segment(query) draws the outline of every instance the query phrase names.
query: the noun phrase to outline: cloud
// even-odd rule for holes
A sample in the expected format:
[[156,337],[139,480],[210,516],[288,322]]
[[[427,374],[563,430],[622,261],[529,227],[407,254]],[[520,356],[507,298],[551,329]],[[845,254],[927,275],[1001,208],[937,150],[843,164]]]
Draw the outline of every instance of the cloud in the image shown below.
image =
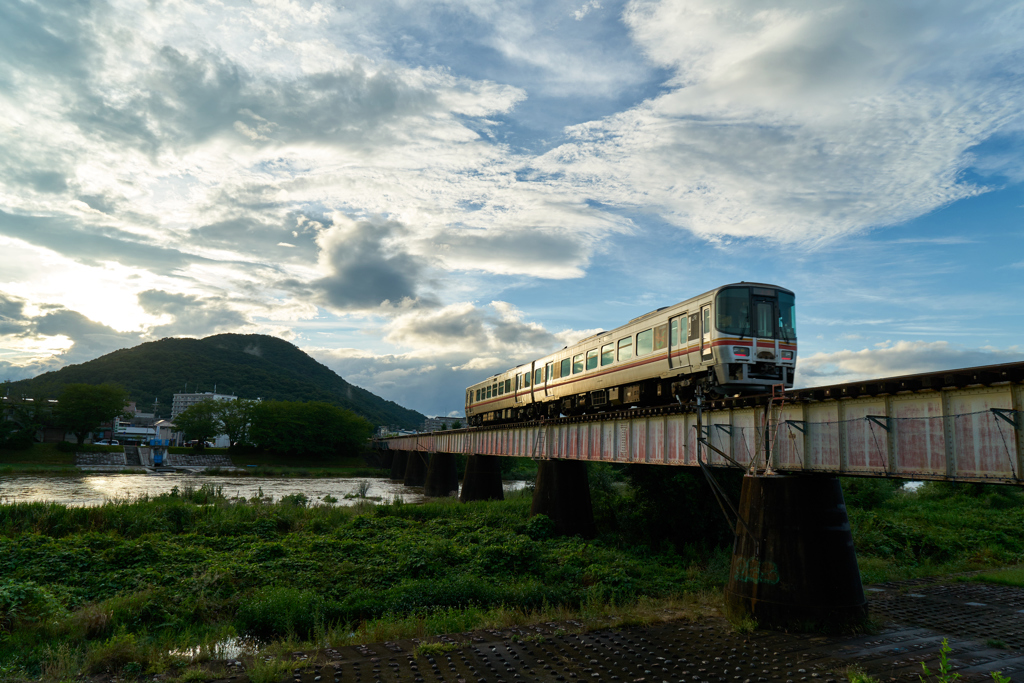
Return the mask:
[[1014,347],[999,349],[989,347],[971,348],[954,345],[944,341],[929,342],[900,340],[894,343],[885,342],[857,351],[845,350],[827,353],[823,352],[800,358],[797,363],[796,382],[800,387],[817,386],[950,369],[1024,361],[1024,350]]
[[131,332],[124,333],[102,324],[94,322],[77,311],[61,308],[56,308],[32,320],[33,333],[45,337],[66,337],[72,342],[71,346],[61,354],[61,365],[86,361],[116,350],[135,346],[144,341],[139,333]]
[[355,221],[339,213],[332,217],[333,224],[316,237],[320,249],[319,266],[327,275],[312,283],[312,288],[320,292],[325,305],[336,310],[371,309],[389,304],[394,306],[412,303],[417,299],[420,279],[426,269],[426,260],[406,252],[404,242],[409,230],[395,221]]
[[483,306],[462,302],[435,309],[418,309],[400,313],[384,327],[385,342],[408,351],[397,353],[378,353],[352,348],[333,349],[311,346],[302,349],[355,384],[366,387],[386,398],[422,411],[441,414],[463,410],[465,388],[485,377],[543,356],[565,345],[568,338],[574,341],[587,336],[587,331],[568,330],[552,333],[538,323],[526,320],[523,312],[506,302],[495,301]]
[[565,231],[524,226],[517,229],[495,230],[447,230],[431,239],[430,244],[436,257],[448,268],[454,270],[481,270],[499,274],[520,274],[549,279],[582,278],[595,247],[587,235],[571,234]]
[[250,323],[245,315],[229,306],[227,302],[214,298],[201,298],[197,296],[168,292],[160,290],[147,290],[138,294],[138,301],[143,310],[153,316],[168,316],[172,319],[170,323],[155,326],[149,331],[149,335],[154,337],[177,336],[202,336],[224,331],[239,331]]
[[709,239],[756,237],[782,242],[812,244],[874,227],[897,224],[986,189],[965,179],[963,173],[982,152],[977,145],[994,136],[1019,131],[1024,120],[1019,55],[1024,47],[1024,17],[1017,8],[997,3],[942,3],[925,7],[857,2],[836,6],[788,2],[762,3],[751,0],[632,0],[623,15],[638,45],[656,63],[674,72],[668,91],[628,110],[567,129],[571,140],[538,159],[533,166],[586,193],[596,201],[651,213]]

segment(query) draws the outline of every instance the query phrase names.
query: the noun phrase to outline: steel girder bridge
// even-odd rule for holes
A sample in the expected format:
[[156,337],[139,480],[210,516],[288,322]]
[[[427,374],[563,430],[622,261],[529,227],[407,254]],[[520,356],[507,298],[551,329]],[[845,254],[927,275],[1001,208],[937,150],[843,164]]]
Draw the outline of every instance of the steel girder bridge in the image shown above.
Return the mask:
[[[530,457],[539,463],[532,512],[548,514],[561,533],[591,535],[595,532],[586,474],[587,461],[702,468],[736,532],[731,575],[726,594],[728,608],[757,618],[765,625],[811,620],[844,621],[863,618],[866,606],[838,475],[1024,485],[1024,366],[1023,362],[861,381],[757,396],[726,398],[696,397],[692,403],[656,408],[640,408],[536,422],[508,424],[378,439],[394,477],[425,487],[427,495],[449,495],[458,491],[453,454],[469,456],[461,492],[462,501],[502,497],[498,457]],[[740,468],[746,472],[739,504],[729,501],[711,473],[714,468]],[[680,501],[680,518],[651,523],[686,523],[686,501]]]

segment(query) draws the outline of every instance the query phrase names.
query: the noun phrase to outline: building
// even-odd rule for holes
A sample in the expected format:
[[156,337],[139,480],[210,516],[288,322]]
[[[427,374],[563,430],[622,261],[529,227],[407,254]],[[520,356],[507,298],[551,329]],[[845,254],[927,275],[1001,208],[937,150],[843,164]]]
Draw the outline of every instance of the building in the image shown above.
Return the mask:
[[[230,401],[235,400],[239,397],[232,395],[222,394],[211,392],[204,392],[200,393],[177,393],[173,395],[172,402],[171,423],[177,415],[187,408],[201,401],[209,399],[221,401]],[[216,436],[214,440],[214,446],[218,448],[225,448],[231,445],[228,435],[222,434]],[[180,433],[177,440],[181,440]]]
[[211,392],[204,392],[200,393],[174,393],[172,400],[171,420],[181,412],[192,405],[200,401],[208,399],[219,400],[236,400],[238,396],[222,394]]
[[430,432],[465,427],[467,423],[464,416],[448,416],[444,417],[429,417],[425,420],[422,432]]

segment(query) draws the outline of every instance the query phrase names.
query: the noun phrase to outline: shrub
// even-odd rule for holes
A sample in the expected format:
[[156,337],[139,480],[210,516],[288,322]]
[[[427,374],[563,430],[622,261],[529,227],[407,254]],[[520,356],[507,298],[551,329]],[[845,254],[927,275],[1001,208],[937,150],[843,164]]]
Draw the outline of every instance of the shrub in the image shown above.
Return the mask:
[[904,482],[899,480],[876,478],[842,477],[841,484],[845,503],[849,507],[855,507],[866,510],[874,509],[882,505],[893,497],[902,487]]
[[32,623],[64,611],[63,607],[51,593],[34,582],[9,579],[0,583],[0,633],[12,631],[16,626]]
[[236,619],[239,630],[248,635],[266,640],[274,638],[292,636],[308,639],[316,627],[325,623],[325,602],[319,595],[311,591],[285,587],[271,587],[258,590],[250,600],[241,604],[238,610]]
[[130,671],[144,671],[148,666],[151,660],[150,653],[139,641],[135,634],[120,632],[109,639],[91,648],[86,655],[86,669],[88,673],[94,674],[109,671],[117,674],[126,668]]

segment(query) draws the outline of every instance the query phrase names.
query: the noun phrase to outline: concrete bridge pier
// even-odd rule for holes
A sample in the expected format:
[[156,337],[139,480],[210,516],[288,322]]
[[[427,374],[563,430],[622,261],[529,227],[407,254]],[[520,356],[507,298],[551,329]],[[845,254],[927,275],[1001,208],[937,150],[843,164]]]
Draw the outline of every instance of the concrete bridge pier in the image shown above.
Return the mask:
[[428,453],[421,451],[409,451],[404,478],[404,486],[423,486],[426,478]]
[[578,535],[588,539],[596,536],[596,527],[593,516],[586,462],[574,460],[545,460],[539,462],[535,489],[531,509],[531,515],[544,514],[553,520],[556,534],[568,536]]
[[499,456],[483,455],[469,455],[467,461],[460,496],[460,502],[466,502],[482,500],[504,500],[500,467]]
[[729,581],[725,591],[726,608],[734,615],[752,617],[763,627],[775,628],[798,624],[834,625],[861,622],[867,617],[867,607],[840,482],[835,476],[747,475],[743,481]]
[[383,469],[391,469],[395,451],[387,450],[382,450],[378,451],[379,463],[379,467]]
[[405,476],[405,471],[407,467],[408,451],[398,450],[393,452],[390,475],[390,480],[395,481],[403,481]]
[[424,494],[429,497],[445,497],[458,495],[459,482],[456,469],[455,456],[450,453],[438,453],[431,454],[427,468],[424,486]]

